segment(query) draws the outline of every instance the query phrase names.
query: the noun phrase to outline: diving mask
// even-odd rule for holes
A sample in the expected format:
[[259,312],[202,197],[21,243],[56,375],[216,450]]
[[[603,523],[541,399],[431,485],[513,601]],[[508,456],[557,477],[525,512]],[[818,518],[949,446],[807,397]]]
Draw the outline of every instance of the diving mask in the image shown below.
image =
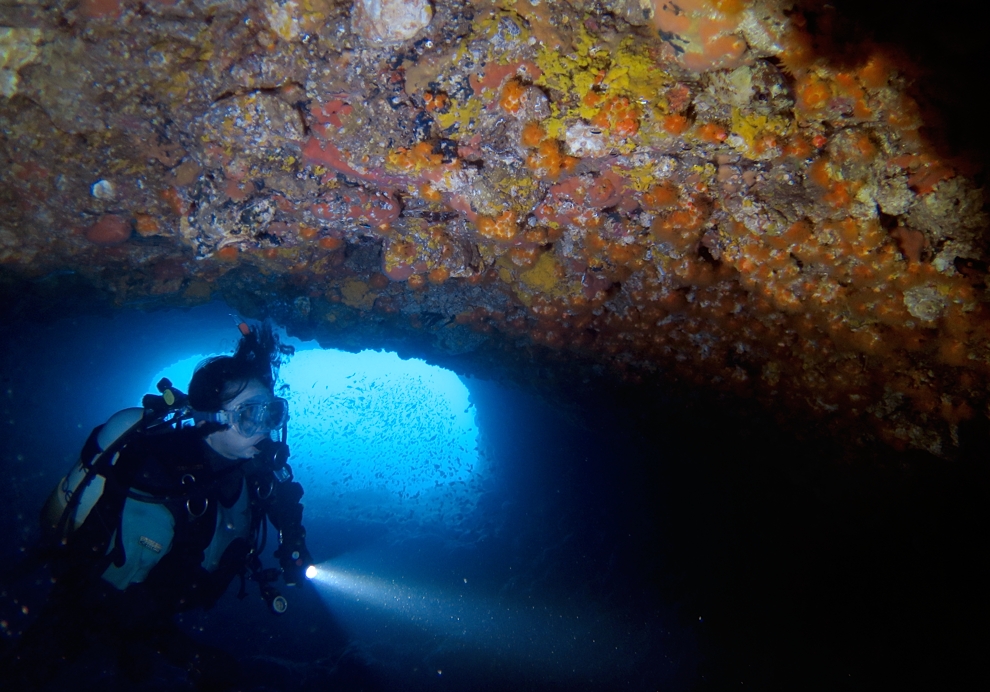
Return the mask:
[[283,426],[288,421],[288,402],[282,398],[275,398],[265,402],[251,402],[240,405],[232,410],[223,410],[217,413],[216,417],[217,421],[229,425],[242,435],[248,437],[270,432]]

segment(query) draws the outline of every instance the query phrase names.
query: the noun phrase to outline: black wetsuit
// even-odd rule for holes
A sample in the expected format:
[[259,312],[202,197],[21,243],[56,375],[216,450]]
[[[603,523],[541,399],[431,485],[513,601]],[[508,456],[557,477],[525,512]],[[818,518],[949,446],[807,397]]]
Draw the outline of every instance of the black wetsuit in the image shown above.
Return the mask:
[[[137,436],[123,447],[118,461],[107,472],[103,494],[52,566],[56,582],[46,608],[4,662],[5,672],[0,673],[2,689],[43,689],[58,673],[61,665],[96,647],[111,647],[126,678],[137,682],[152,671],[156,651],[174,665],[187,669],[200,690],[235,690],[243,687],[233,658],[216,649],[199,645],[173,623],[175,613],[195,608],[211,608],[237,575],[243,575],[255,556],[259,536],[264,534],[266,517],[279,531],[280,545],[275,555],[285,559],[293,550],[305,553],[300,484],[278,481],[273,473],[275,448],[267,447],[256,458],[242,462],[224,459],[207,445],[200,430],[185,428]],[[122,545],[124,505],[128,497],[167,508],[175,522],[171,547],[140,583],[130,583],[123,589],[107,580],[108,569],[123,567],[136,549]],[[219,558],[204,568],[204,556],[220,527],[217,520],[220,508],[232,508],[237,503],[251,516],[248,530],[228,543]],[[94,451],[97,429],[90,437],[82,457]]]

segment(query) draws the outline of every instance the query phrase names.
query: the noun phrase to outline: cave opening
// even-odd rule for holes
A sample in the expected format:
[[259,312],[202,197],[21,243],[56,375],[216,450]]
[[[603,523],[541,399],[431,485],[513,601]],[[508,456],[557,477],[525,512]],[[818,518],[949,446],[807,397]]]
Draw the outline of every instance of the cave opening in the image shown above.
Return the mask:
[[[395,352],[365,350],[358,353],[316,347],[311,343],[288,339],[298,350],[280,368],[277,394],[289,401],[290,421],[288,433],[294,477],[307,489],[308,518],[382,522],[392,519],[418,523],[444,523],[457,528],[470,521],[483,485],[490,482],[490,469],[481,450],[474,405],[463,381],[453,372],[418,359],[402,359]],[[164,377],[181,388],[189,382],[195,369],[209,354],[197,354],[183,358],[159,371],[151,381],[148,392]]]

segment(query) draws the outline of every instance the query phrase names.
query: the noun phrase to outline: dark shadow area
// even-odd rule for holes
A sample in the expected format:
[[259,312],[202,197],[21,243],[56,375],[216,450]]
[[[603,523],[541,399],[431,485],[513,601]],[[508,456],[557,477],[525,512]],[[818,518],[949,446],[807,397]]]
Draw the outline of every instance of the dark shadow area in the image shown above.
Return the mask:
[[[404,526],[399,522],[372,524],[327,519],[307,522],[309,546],[318,561],[347,572],[366,592],[310,585],[285,592],[291,606],[283,617],[270,615],[251,583],[242,602],[234,585],[213,610],[181,617],[183,630],[234,655],[255,690],[587,690],[796,689],[954,688],[987,677],[978,664],[986,644],[982,589],[990,576],[981,557],[988,540],[983,504],[989,488],[985,459],[990,436],[984,424],[960,430],[961,448],[952,461],[917,454],[865,449],[858,460],[824,440],[798,442],[745,402],[711,401],[700,394],[676,398],[646,387],[585,388],[572,397],[466,378],[492,475],[465,526]],[[225,307],[213,306],[191,311],[13,324],[3,335],[3,436],[0,465],[8,482],[0,486],[0,556],[10,565],[36,537],[37,508],[69,465],[90,428],[129,402],[117,397],[148,381],[151,360],[180,345],[216,353],[231,348],[235,334]],[[130,686],[119,675],[109,654],[98,647],[59,678],[59,689],[191,690],[181,671],[162,664],[144,686]],[[6,586],[0,603],[4,648],[40,608],[47,586],[43,571]]]
[[974,116],[973,102],[980,100],[990,82],[987,75],[982,23],[986,5],[976,0],[950,0],[934,3],[917,0],[802,0],[798,4],[807,15],[812,29],[832,39],[819,41],[818,50],[840,63],[854,64],[876,43],[892,48],[916,67],[904,74],[912,86],[911,92],[922,107],[926,124],[925,135],[945,157],[964,157],[979,171],[966,171],[985,185],[987,156],[990,151],[980,118]]

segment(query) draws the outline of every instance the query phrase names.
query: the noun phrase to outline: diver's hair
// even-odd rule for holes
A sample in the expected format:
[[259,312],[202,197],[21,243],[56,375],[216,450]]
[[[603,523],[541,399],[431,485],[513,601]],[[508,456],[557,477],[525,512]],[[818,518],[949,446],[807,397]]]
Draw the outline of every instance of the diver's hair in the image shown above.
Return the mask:
[[248,333],[242,336],[233,355],[217,356],[206,359],[197,365],[188,388],[188,401],[196,411],[213,412],[221,410],[224,404],[237,396],[251,380],[256,380],[272,392],[280,364],[295,351],[292,346],[281,344],[269,322],[249,327]]

